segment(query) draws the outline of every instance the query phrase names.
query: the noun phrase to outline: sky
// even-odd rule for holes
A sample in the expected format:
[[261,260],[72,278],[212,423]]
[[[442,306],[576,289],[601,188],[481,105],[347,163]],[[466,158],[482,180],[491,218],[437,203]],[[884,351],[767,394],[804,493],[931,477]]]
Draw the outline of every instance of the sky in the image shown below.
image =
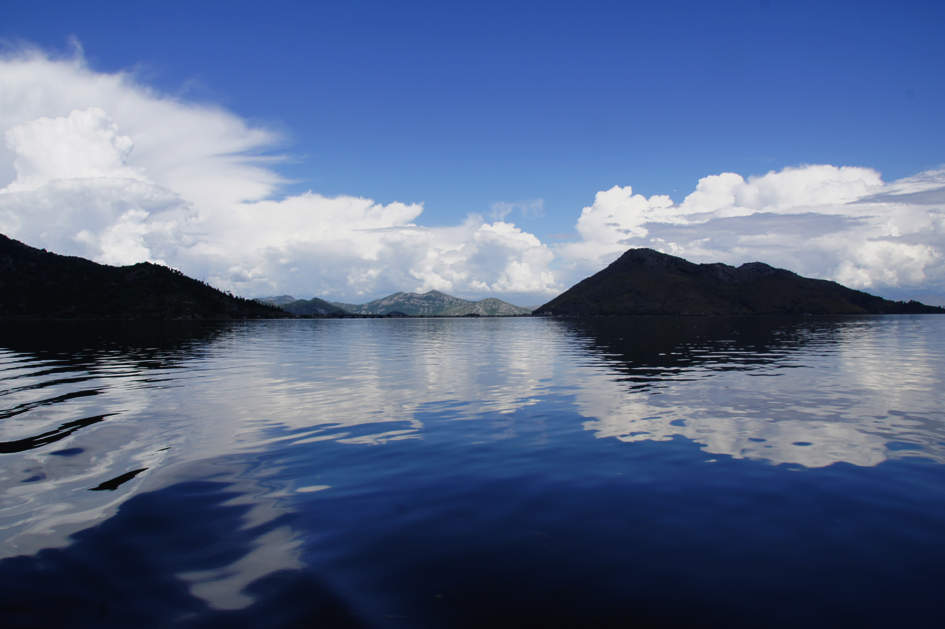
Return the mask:
[[646,246],[697,262],[763,262],[891,297],[945,291],[945,5],[939,2],[817,2],[774,0],[639,3],[515,2],[440,3],[56,2],[9,0],[0,26],[0,232],[30,245],[111,264],[157,261],[245,297],[291,294],[359,304],[398,291],[439,290],[465,298],[497,297],[520,305],[540,305],[632,248]]

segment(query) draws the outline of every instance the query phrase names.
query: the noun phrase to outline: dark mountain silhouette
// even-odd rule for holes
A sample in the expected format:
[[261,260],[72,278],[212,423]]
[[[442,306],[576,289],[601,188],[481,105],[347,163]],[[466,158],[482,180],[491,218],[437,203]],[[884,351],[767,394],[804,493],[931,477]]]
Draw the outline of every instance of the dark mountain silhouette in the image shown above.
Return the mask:
[[723,264],[697,264],[649,249],[631,249],[605,269],[586,279],[536,310],[535,315],[592,316],[625,315],[738,315],[761,314],[878,314],[945,313],[944,309],[913,302],[895,302],[848,288],[831,281],[805,278],[789,271],[754,262],[735,267]]
[[242,319],[281,318],[292,316],[276,307],[232,296],[170,268],[146,262],[128,266],[116,267],[99,264],[79,257],[63,256],[34,248],[0,234],[0,318],[95,319]]

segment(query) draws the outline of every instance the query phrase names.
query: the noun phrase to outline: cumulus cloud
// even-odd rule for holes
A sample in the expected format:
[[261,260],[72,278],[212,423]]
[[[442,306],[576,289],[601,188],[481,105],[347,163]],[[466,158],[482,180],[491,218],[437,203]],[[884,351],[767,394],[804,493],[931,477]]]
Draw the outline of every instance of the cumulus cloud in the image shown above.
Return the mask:
[[668,197],[634,195],[631,187],[616,187],[598,193],[592,206],[584,208],[576,227],[581,240],[560,245],[556,250],[577,276],[606,265],[628,248],[646,246],[698,262],[723,262],[735,264],[758,260],[812,277],[832,279],[855,288],[881,291],[893,287],[921,287],[945,290],[945,211],[945,170],[933,171],[887,184],[874,169],[825,165],[803,165],[748,178],[730,172],[701,178],[695,190],[677,205]]
[[179,218],[186,214],[186,206],[175,193],[154,184],[141,169],[128,166],[126,160],[134,146],[130,137],[119,134],[117,125],[101,108],[93,107],[85,111],[73,110],[68,117],[50,118],[42,117],[11,128],[5,134],[6,146],[14,152],[16,179],[0,192],[0,230],[30,242],[40,242],[54,251],[77,254],[110,264],[127,264],[174,254],[165,245],[179,239]]
[[5,133],[6,144],[17,155],[14,164],[18,179],[11,185],[11,190],[37,188],[52,179],[65,179],[115,177],[139,180],[147,180],[140,171],[127,166],[125,162],[134,145],[130,137],[118,134],[117,126],[104,111],[94,106],[86,111],[74,110],[68,117],[52,119],[40,118],[13,128]]
[[[350,195],[330,198],[314,193],[277,198],[282,180],[270,166],[273,156],[264,154],[280,140],[273,132],[249,126],[237,116],[218,107],[189,103],[156,93],[127,73],[107,74],[92,71],[81,56],[58,60],[36,49],[8,54],[0,60],[0,130],[4,132],[5,150],[0,152],[0,232],[34,245],[111,264],[126,264],[147,260],[162,262],[218,286],[245,295],[291,293],[304,297],[320,295],[341,299],[372,298],[398,290],[441,290],[463,295],[553,295],[562,289],[548,268],[554,254],[534,236],[502,220],[507,212],[489,222],[474,214],[456,227],[426,228],[416,223],[423,204],[393,203],[385,205]],[[528,217],[540,214],[541,200],[510,205]]]
[[523,303],[540,303],[605,266],[630,247],[647,246],[698,262],[740,263],[759,260],[809,276],[833,279],[857,288],[912,287],[945,292],[945,169],[887,183],[871,168],[804,165],[746,178],[733,172],[707,176],[679,204],[666,195],[643,197],[624,185],[601,191],[576,220],[577,240],[549,246],[515,225],[513,219],[544,217],[543,199],[494,203],[487,218],[473,213],[453,227],[423,227],[421,203],[381,203],[355,196],[326,197],[315,192],[279,197],[284,182],[273,166],[280,137],[217,106],[188,102],[156,92],[128,73],[107,74],[91,70],[81,56],[57,59],[39,50],[19,50],[0,57],[0,232],[38,247],[112,264],[127,264],[147,260],[162,262],[214,285],[247,296],[290,293],[298,297],[320,296],[343,301],[365,301],[396,291],[438,290],[468,297],[496,296]]

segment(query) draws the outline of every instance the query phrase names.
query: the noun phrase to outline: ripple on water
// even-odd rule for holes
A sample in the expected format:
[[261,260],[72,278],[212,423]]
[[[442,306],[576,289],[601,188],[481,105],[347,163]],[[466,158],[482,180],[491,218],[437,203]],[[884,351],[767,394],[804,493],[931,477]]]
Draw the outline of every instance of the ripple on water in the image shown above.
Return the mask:
[[[121,626],[163,623],[188,617],[235,622],[240,618],[282,618],[286,627],[304,617],[388,627],[407,615],[431,625],[473,625],[503,618],[637,619],[642,622],[810,625],[908,619],[921,626],[943,579],[945,420],[945,330],[937,317],[757,318],[708,318],[289,321],[224,324],[17,324],[0,331],[0,532],[4,543],[0,579],[42,619],[42,598],[53,616],[71,611]],[[99,574],[97,591],[76,576],[79,572]]]

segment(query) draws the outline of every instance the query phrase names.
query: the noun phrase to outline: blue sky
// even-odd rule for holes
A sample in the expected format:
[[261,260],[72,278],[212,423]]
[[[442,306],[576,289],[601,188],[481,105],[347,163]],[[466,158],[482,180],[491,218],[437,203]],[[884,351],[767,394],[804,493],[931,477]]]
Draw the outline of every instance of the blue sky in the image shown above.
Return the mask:
[[[811,165],[869,169],[847,196],[810,197],[788,212],[796,218],[823,206],[916,189],[898,182],[927,172],[924,190],[941,188],[945,123],[945,6],[941,3],[799,2],[746,0],[736,2],[586,3],[263,3],[103,2],[99,3],[9,2],[0,27],[9,62],[37,49],[52,65],[79,58],[88,78],[122,75],[132,88],[178,105],[222,112],[267,138],[241,145],[244,154],[272,157],[254,164],[267,172],[265,199],[286,199],[311,192],[325,198],[365,198],[382,207],[423,204],[421,213],[371,225],[362,229],[424,228],[453,243],[412,254],[427,265],[386,272],[396,255],[366,245],[354,272],[334,277],[295,265],[294,279],[281,276],[258,259],[235,264],[209,244],[201,254],[176,251],[141,240],[138,255],[166,262],[240,293],[300,292],[357,301],[395,290],[443,289],[468,296],[497,296],[537,303],[612,260],[621,246],[655,246],[697,261],[741,262],[759,259],[863,288],[945,289],[945,279],[934,263],[941,241],[907,239],[912,267],[893,277],[880,272],[890,259],[857,260],[842,252],[805,254],[800,242],[817,227],[796,225],[797,242],[752,244],[751,220],[741,245],[695,247],[694,240],[645,240],[657,230],[639,225],[705,224],[709,239],[720,225],[692,217],[713,211],[713,221],[788,211],[783,200],[764,205],[712,204],[682,211],[633,209],[626,194],[616,220],[625,238],[594,239],[577,225],[583,209],[594,207],[599,193],[632,186],[632,195],[666,195],[679,207],[705,178],[734,172],[746,180]],[[97,107],[135,147],[124,159],[149,183],[178,194],[192,213],[202,211],[196,197],[158,177],[145,123],[121,118],[117,102],[71,87],[35,110],[36,118],[67,119],[71,112]],[[463,237],[448,235],[472,214],[519,229],[518,255],[482,247],[446,270],[436,267]],[[92,241],[21,228],[24,220],[9,203],[0,227],[42,240],[36,246]],[[922,232],[915,214],[893,232],[860,234],[871,242]],[[132,261],[131,249],[110,256],[103,247],[73,252],[113,263]],[[30,122],[21,102],[0,132]],[[259,251],[290,247],[281,236],[247,245]],[[40,135],[24,134],[7,157],[10,164]],[[525,233],[547,250],[522,260]],[[943,203],[915,207],[934,226]],[[862,226],[876,207],[843,217]],[[326,263],[294,247],[301,265]],[[152,223],[171,207],[143,209]],[[529,265],[530,281],[509,279]],[[822,189],[831,176],[824,171],[814,177]],[[502,269],[487,264],[490,255],[506,262]],[[17,175],[8,164],[3,187]],[[139,203],[118,194],[114,203]]]

